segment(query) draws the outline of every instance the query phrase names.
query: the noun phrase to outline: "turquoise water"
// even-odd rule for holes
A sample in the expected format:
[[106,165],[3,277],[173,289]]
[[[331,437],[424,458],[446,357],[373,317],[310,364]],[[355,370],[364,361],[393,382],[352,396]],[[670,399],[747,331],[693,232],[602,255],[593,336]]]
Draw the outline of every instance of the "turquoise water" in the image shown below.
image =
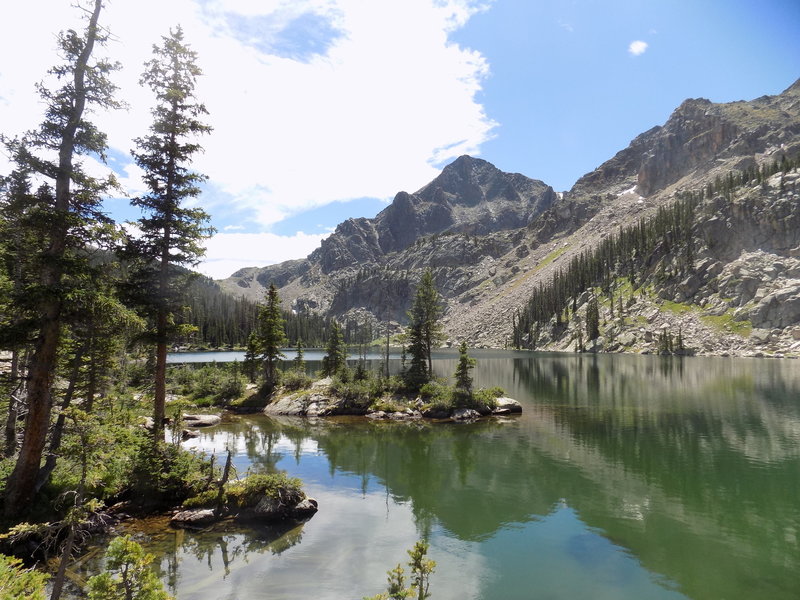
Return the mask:
[[[280,529],[238,530],[222,529],[196,534],[168,530],[149,537],[149,550],[159,553],[162,576],[178,599],[357,598],[384,590],[386,570],[407,559],[405,552],[420,536],[430,539],[430,557],[438,563],[431,585],[433,599],[662,599],[795,599],[800,597],[800,367],[795,361],[627,356],[586,356],[477,351],[476,384],[502,386],[525,407],[521,416],[468,424],[371,423],[349,417],[316,421],[258,416],[236,417],[190,441],[188,446],[216,454],[233,447],[237,471],[282,469],[303,479],[308,493],[319,501],[320,512],[303,525]],[[443,354],[435,362],[441,374],[455,370],[454,355]]]

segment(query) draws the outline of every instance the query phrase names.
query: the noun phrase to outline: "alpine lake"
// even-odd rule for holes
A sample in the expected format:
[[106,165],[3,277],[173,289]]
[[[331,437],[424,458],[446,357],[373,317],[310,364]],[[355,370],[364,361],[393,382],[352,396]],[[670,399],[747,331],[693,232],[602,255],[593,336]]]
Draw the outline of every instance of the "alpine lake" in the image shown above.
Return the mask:
[[[592,599],[796,600],[800,595],[800,362],[793,360],[560,354],[472,350],[478,362],[473,372],[476,386],[501,386],[523,405],[523,414],[468,423],[389,422],[342,416],[315,420],[257,415],[232,416],[185,445],[218,456],[218,465],[231,447],[237,474],[282,470],[303,480],[306,493],[319,501],[319,512],[306,523],[273,527],[215,527],[199,533],[171,529],[162,518],[125,526],[153,554],[168,591],[180,600],[357,599],[386,590],[386,570],[409,560],[406,552],[420,537],[430,540],[429,557],[438,563],[431,579],[431,599],[561,600]],[[237,353],[172,355],[173,362],[242,359]],[[436,373],[447,377],[456,369],[456,353],[443,351],[435,356]],[[102,568],[97,560],[85,560],[80,568],[87,577]]]

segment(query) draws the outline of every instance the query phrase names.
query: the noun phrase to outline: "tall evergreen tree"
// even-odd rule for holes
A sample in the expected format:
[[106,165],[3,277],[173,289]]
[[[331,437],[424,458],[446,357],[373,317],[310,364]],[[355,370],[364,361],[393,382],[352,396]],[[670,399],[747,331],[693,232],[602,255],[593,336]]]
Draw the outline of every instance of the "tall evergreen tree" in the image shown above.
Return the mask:
[[27,397],[28,409],[22,446],[6,487],[4,511],[7,517],[16,517],[30,506],[47,436],[53,399],[52,395],[64,308],[74,290],[70,284],[72,274],[87,267],[87,262],[76,253],[90,243],[96,243],[98,225],[103,219],[99,209],[102,194],[113,184],[113,180],[100,181],[86,174],[75,156],[89,154],[105,157],[106,137],[83,116],[88,108],[101,109],[116,108],[119,104],[113,99],[115,88],[107,77],[117,66],[104,60],[91,60],[95,45],[104,43],[106,36],[98,25],[102,4],[101,0],[94,0],[85,31],[81,34],[71,30],[60,35],[59,43],[64,62],[49,71],[64,84],[53,92],[40,84],[39,92],[46,105],[45,119],[39,129],[7,144],[18,165],[51,182],[48,208],[42,215],[40,230],[44,249],[35,259],[36,280],[26,289],[25,296],[35,320],[35,338],[27,375],[28,382]]
[[296,345],[296,355],[293,361],[293,366],[294,370],[302,373],[305,372],[306,364],[304,358],[304,347],[302,339],[298,339]]
[[154,58],[146,63],[140,83],[149,87],[156,96],[156,104],[152,111],[153,119],[149,135],[135,140],[136,150],[132,152],[136,164],[143,169],[148,193],[131,201],[146,213],[137,222],[142,235],[130,243],[136,262],[132,279],[153,322],[152,338],[155,344],[154,429],[155,441],[162,438],[165,413],[166,379],[166,359],[168,344],[179,332],[174,316],[181,308],[185,289],[189,283],[189,275],[184,267],[195,265],[204,251],[200,242],[213,231],[206,225],[210,217],[202,209],[185,207],[185,201],[200,194],[199,184],[207,178],[189,169],[193,156],[202,149],[196,140],[199,135],[209,133],[212,129],[200,120],[208,111],[195,97],[195,81],[202,73],[196,62],[197,55],[185,43],[182,29],[178,27],[162,39],[162,44],[153,47]]
[[472,399],[473,391],[473,380],[470,372],[476,364],[476,360],[468,355],[467,343],[464,340],[459,347],[459,358],[454,376],[455,380],[454,389],[456,399],[459,404],[466,404]]
[[257,331],[253,330],[247,338],[246,348],[243,366],[248,377],[250,384],[255,383],[256,379],[257,365],[257,361],[259,353],[259,344]]
[[599,308],[597,298],[593,295],[589,301],[587,306],[586,319],[586,326],[587,340],[592,341],[600,336],[599,325]]
[[409,314],[408,338],[411,363],[406,377],[412,387],[417,387],[428,381],[432,373],[432,348],[440,343],[442,336],[442,327],[439,321],[443,311],[441,298],[435,286],[432,272],[429,268],[423,275],[417,289]]
[[331,324],[326,347],[326,353],[322,358],[323,367],[322,371],[324,376],[331,376],[345,368],[346,364],[347,353],[341,329],[337,321],[333,320]]
[[259,347],[263,363],[265,384],[270,388],[274,387],[278,382],[278,360],[285,357],[280,349],[286,346],[287,340],[284,330],[284,322],[281,309],[280,297],[273,282],[267,292],[266,303],[260,310],[258,335]]

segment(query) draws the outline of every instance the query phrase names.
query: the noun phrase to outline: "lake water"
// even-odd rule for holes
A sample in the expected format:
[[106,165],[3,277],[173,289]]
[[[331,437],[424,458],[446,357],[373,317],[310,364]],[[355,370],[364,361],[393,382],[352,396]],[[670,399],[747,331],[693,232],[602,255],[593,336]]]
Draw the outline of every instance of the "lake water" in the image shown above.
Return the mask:
[[[162,576],[177,599],[357,599],[385,590],[386,570],[408,559],[405,551],[423,536],[430,540],[429,556],[438,563],[431,584],[432,599],[679,599],[797,599],[800,595],[800,363],[789,360],[570,355],[477,351],[476,384],[499,385],[524,405],[521,416],[471,424],[372,423],[350,417],[315,421],[259,416],[236,417],[189,442],[188,446],[222,455],[227,447],[235,449],[237,471],[281,469],[304,480],[307,493],[319,501],[320,512],[304,524],[290,529],[214,530],[200,534],[168,530],[152,537],[147,549],[159,553]],[[435,360],[442,375],[455,370],[455,355],[444,353]]]

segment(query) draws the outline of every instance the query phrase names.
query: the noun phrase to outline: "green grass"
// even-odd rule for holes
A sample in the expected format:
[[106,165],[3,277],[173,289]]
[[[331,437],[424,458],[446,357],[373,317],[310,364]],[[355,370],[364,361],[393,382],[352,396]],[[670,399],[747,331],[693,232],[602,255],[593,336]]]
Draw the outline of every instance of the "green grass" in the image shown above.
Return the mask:
[[683,314],[696,311],[699,309],[694,306],[689,304],[681,303],[670,301],[664,300],[661,305],[662,309],[667,310],[676,314]]
[[558,248],[546,256],[533,270],[535,272],[545,267],[556,260],[559,257],[565,253],[570,247],[569,243],[568,245],[562,246]]
[[749,337],[752,331],[752,324],[749,320],[743,321],[738,321],[733,318],[733,311],[729,311],[719,316],[706,315],[700,317],[701,321],[705,324],[717,330],[735,334],[744,337]]
[[515,282],[504,291],[502,295],[506,295],[511,291],[515,289],[530,277],[537,273],[565,253],[571,246],[571,244],[560,247],[550,253],[540,262],[536,266],[520,275]]

